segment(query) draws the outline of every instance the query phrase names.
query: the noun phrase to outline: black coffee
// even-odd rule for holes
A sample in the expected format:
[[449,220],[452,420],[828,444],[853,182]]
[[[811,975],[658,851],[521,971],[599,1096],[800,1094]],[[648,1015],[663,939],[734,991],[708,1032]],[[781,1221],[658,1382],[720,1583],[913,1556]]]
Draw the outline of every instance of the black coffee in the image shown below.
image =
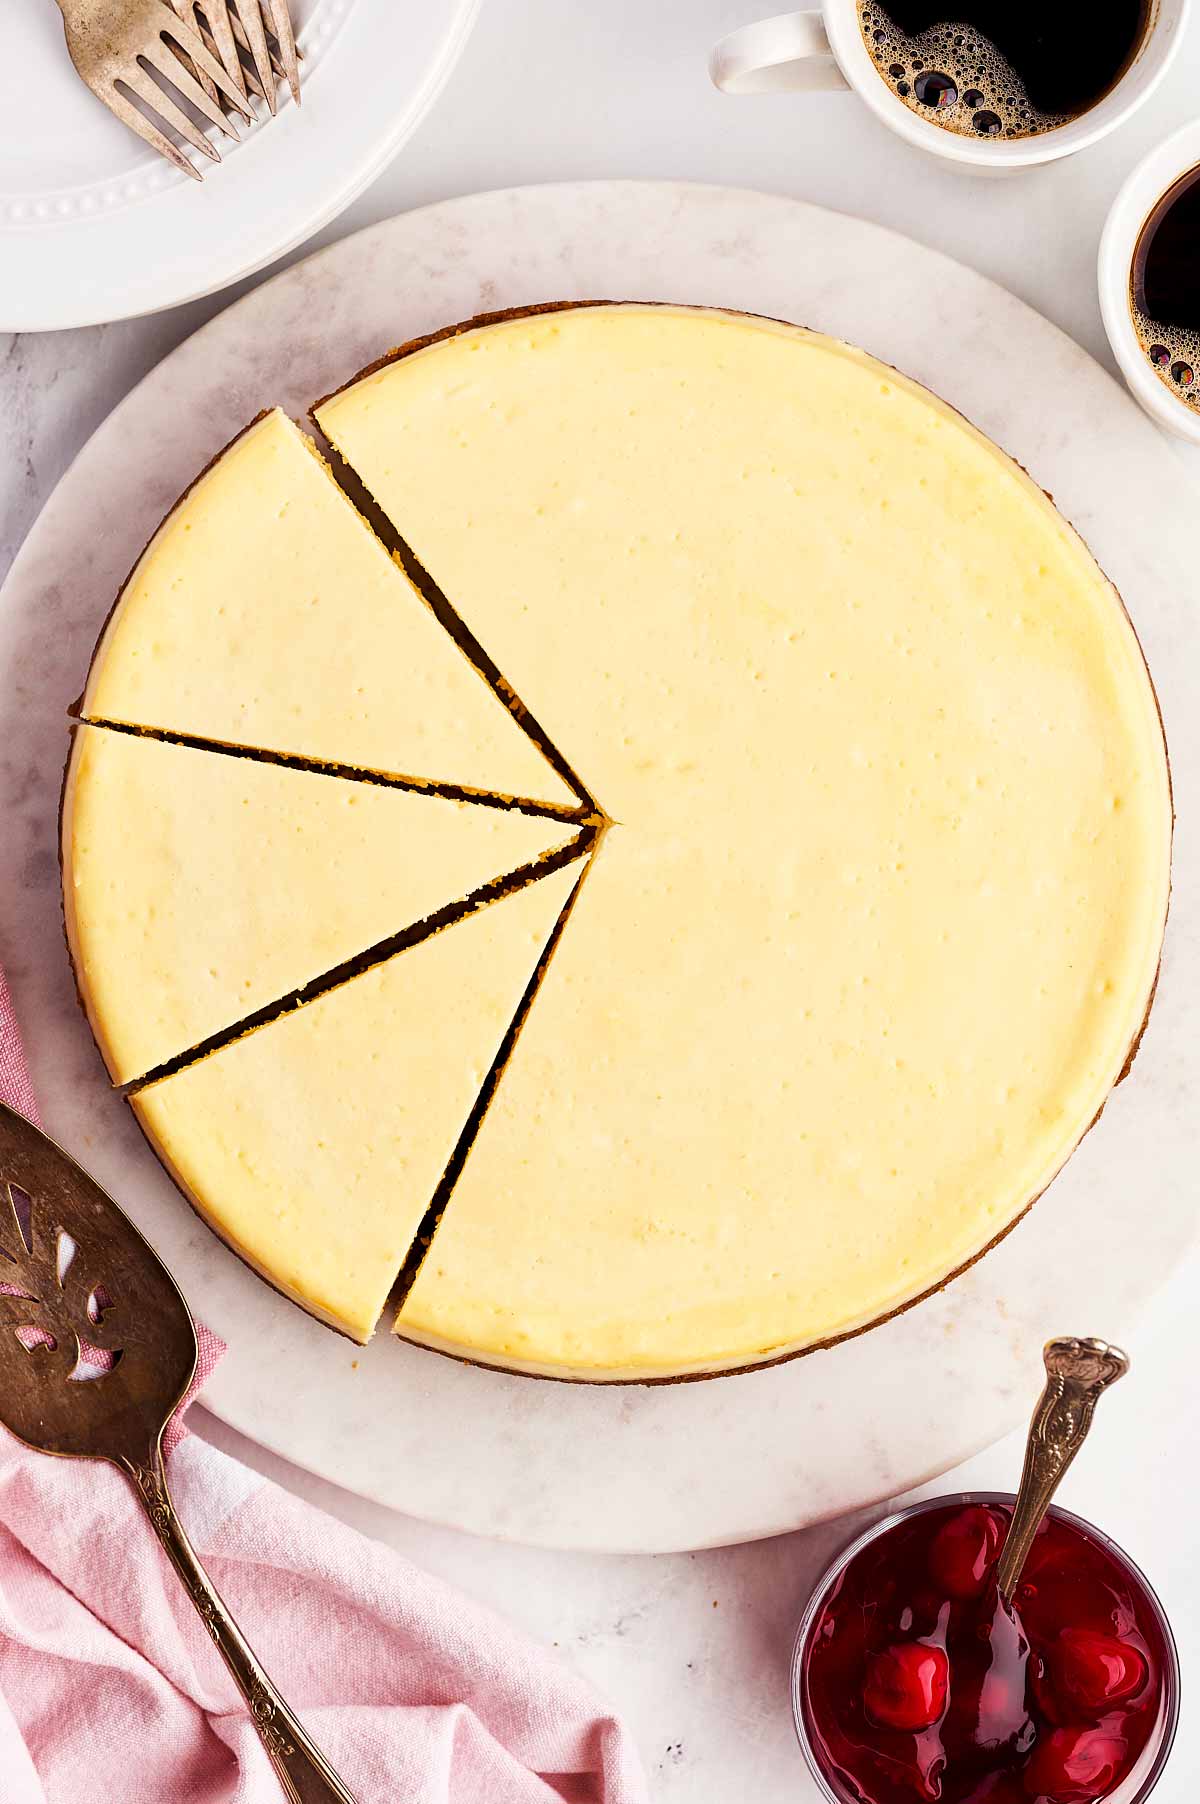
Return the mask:
[[1179,179],[1150,213],[1135,249],[1131,279],[1131,309],[1138,334],[1148,358],[1169,385],[1192,404],[1200,404],[1200,165]]
[[1112,89],[1136,56],[1148,29],[1152,0],[960,0],[888,0],[887,5],[860,0],[859,15],[864,39],[887,83],[912,110],[953,131],[972,136],[1023,138],[1054,129],[1089,111]]

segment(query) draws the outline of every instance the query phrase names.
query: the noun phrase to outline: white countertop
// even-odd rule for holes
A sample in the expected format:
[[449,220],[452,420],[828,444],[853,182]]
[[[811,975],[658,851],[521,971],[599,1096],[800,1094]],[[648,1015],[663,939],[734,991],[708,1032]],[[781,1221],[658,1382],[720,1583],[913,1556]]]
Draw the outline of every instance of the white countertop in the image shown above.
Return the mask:
[[[1145,149],[1194,114],[1193,92],[1200,81],[1200,21],[1151,105],[1111,138],[1070,162],[1001,182],[960,176],[899,143],[849,95],[727,99],[710,90],[704,67],[710,41],[758,12],[752,0],[606,0],[486,0],[476,35],[436,109],[396,164],[316,244],[410,207],[471,190],[586,176],[666,177],[740,185],[802,197],[888,224],[979,269],[1035,305],[1111,368],[1095,294],[1094,260],[1101,221],[1124,175]],[[700,1554],[648,1557],[576,1556],[494,1545],[415,1522],[350,1497],[263,1454],[207,1417],[201,1431],[306,1497],[457,1584],[557,1648],[627,1716],[640,1740],[655,1799],[704,1804],[790,1804],[813,1796],[792,1737],[786,1679],[793,1627],[812,1579],[850,1530],[848,1522],[770,1542]],[[1200,1278],[1196,1256],[1161,1296],[1131,1347],[1135,1373],[1104,1405],[1094,1438],[1064,1486],[1064,1501],[1102,1522],[1146,1567],[1172,1615],[1187,1671],[1200,1651],[1200,1565],[1193,1553],[1200,1450],[1185,1336]],[[0,340],[0,575],[69,459],[132,383],[229,297],[215,297],[155,318],[61,335]],[[1180,1745],[1155,1804],[1185,1804],[1200,1764],[1200,1715],[1185,1705]],[[937,1488],[1013,1484],[1021,1455],[1016,1442],[996,1448]],[[1087,1321],[1062,1327],[1103,1334],[1105,1323]]]

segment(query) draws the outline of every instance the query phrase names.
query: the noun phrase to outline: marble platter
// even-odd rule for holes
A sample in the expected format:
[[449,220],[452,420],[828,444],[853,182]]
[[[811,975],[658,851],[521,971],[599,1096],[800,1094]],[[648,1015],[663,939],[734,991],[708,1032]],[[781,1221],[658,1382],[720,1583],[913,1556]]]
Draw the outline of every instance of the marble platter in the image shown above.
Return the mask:
[[[407,1512],[489,1535],[547,1545],[614,1550],[684,1549],[767,1536],[891,1495],[956,1463],[1025,1417],[1038,1379],[1040,1342],[1052,1331],[1098,1332],[1137,1343],[1136,1316],[1191,1243],[1198,1198],[1190,1143],[1200,1072],[1200,849],[1192,809],[1200,790],[1195,490],[1156,428],[1077,345],[1008,294],[953,262],[879,228],[783,198],[678,184],[602,183],[509,191],[449,202],[387,222],[334,246],[260,287],[181,346],[112,413],[62,480],[16,561],[0,599],[0,939],[48,1126],[122,1201],[172,1266],[196,1311],[230,1343],[205,1402],[234,1426],[305,1467]],[[661,1388],[582,1388],[492,1374],[381,1337],[362,1353],[316,1325],[253,1278],[186,1209],[108,1086],[75,1000],[62,940],[55,825],[69,702],[78,694],[95,634],[120,582],[159,517],[206,459],[262,406],[277,401],[296,414],[390,344],[481,310],[550,298],[608,296],[702,301],[792,318],[852,339],[940,391],[1029,467],[1083,533],[1125,596],[1158,682],[1172,754],[1178,813],[1174,899],[1158,1000],[1136,1066],[1067,1170],[1017,1232],[943,1295],[856,1342],[760,1374]]]

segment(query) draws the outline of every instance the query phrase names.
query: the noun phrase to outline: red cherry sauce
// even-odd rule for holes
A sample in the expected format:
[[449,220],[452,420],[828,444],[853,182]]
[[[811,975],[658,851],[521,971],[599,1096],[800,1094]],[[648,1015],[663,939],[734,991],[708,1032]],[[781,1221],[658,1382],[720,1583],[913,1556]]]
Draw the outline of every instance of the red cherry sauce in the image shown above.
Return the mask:
[[866,1546],[847,1566],[822,1604],[803,1653],[802,1710],[814,1753],[832,1788],[850,1804],[1098,1804],[1128,1777],[1159,1727],[1166,1656],[1159,1620],[1136,1577],[1095,1539],[1057,1515],[1042,1522],[1011,1608],[998,1597],[993,1574],[1011,1511],[1003,1506],[949,1505],[914,1515]]

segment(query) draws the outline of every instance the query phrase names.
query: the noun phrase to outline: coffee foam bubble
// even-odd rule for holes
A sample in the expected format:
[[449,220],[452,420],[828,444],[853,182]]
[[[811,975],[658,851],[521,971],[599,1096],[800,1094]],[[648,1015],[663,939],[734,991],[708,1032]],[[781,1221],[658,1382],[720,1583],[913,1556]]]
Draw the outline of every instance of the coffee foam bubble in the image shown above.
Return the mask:
[[[1133,294],[1131,284],[1130,307],[1135,330],[1147,359],[1170,391],[1180,400],[1200,409],[1200,331],[1154,321],[1138,306]],[[1175,372],[1181,367],[1192,372],[1192,381],[1180,381]],[[1167,352],[1166,358],[1157,358],[1152,354],[1155,350]]]
[[[911,37],[898,30],[882,6],[867,0],[858,9],[865,44],[876,62],[880,76],[911,111],[947,130],[970,138],[989,137],[1024,138],[1042,134],[1068,123],[1072,115],[1043,113],[1031,103],[1023,81],[1000,51],[981,33],[967,25],[939,24]],[[916,91],[921,75],[933,72],[949,77],[958,93],[954,104],[933,106],[922,102]]]

